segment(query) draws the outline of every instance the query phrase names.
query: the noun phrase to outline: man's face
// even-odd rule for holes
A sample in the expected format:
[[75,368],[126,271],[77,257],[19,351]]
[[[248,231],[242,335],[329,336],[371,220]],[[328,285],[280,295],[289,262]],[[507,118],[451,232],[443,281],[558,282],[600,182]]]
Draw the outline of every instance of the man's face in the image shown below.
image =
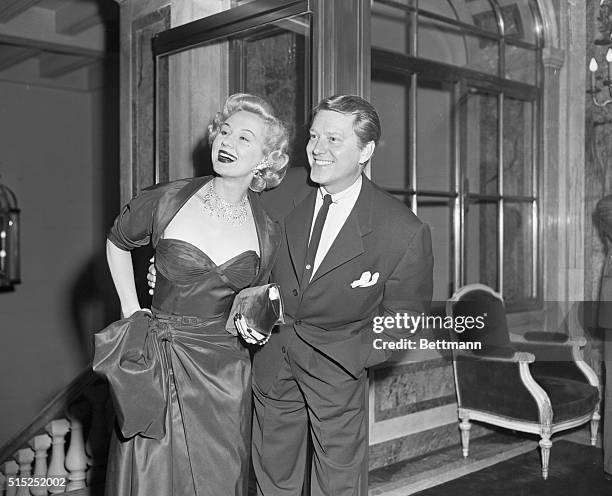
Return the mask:
[[316,115],[311,125],[310,136],[306,149],[310,166],[310,177],[312,181],[324,187],[331,194],[337,193],[352,185],[362,172],[363,167],[360,163],[365,163],[369,158],[374,148],[374,143],[370,142],[362,149],[358,138],[353,129],[354,116],[328,110],[321,110]]

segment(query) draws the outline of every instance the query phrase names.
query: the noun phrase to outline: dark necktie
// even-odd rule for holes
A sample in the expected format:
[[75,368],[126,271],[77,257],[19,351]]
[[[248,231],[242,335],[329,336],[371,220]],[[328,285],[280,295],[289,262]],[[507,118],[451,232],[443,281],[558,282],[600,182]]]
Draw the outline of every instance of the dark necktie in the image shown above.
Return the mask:
[[323,203],[318,212],[314,225],[307,251],[301,283],[301,287],[305,287],[309,282],[313,272],[314,262],[326,217],[328,213],[330,204],[332,203],[331,195],[327,194],[323,196]]

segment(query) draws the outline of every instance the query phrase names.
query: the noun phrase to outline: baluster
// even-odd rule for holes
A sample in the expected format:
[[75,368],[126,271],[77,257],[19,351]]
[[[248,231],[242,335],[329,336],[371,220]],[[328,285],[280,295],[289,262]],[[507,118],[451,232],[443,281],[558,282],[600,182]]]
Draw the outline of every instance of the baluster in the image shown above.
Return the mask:
[[[48,451],[51,445],[51,437],[47,434],[42,434],[34,437],[29,444],[35,451],[35,464],[33,477],[41,481],[47,477],[47,461]],[[31,494],[35,496],[46,496],[48,493],[47,486],[35,486],[30,489]]]
[[66,435],[70,429],[70,425],[67,419],[54,420],[48,423],[45,429],[52,437],[52,451],[47,478],[56,478],[64,480],[64,484],[49,486],[48,490],[52,494],[63,493],[65,489],[65,481],[68,475],[65,466],[65,453],[64,448]]
[[101,381],[85,391],[84,396],[90,401],[91,407],[91,422],[87,438],[85,447],[88,458],[88,463],[90,467],[87,473],[87,486],[92,486],[104,482],[105,476],[105,468],[110,436],[110,430],[105,418],[106,400],[108,396],[108,390],[106,384]]
[[82,405],[77,406],[72,407],[68,413],[71,425],[71,431],[69,447],[66,455],[65,466],[69,473],[68,478],[69,482],[65,491],[70,491],[85,488],[85,472],[87,468],[87,459],[85,451],[82,422],[81,420],[83,411]]
[[26,483],[32,476],[32,463],[34,460],[34,451],[29,448],[24,448],[19,450],[13,455],[19,465],[19,478],[24,485],[19,485],[16,496],[30,496],[30,487]]
[[6,490],[6,496],[15,496],[17,491],[17,487],[13,480],[13,485],[9,485],[9,480],[17,478],[19,470],[18,464],[14,460],[10,460],[4,463],[4,468],[3,472],[6,477],[7,481]]

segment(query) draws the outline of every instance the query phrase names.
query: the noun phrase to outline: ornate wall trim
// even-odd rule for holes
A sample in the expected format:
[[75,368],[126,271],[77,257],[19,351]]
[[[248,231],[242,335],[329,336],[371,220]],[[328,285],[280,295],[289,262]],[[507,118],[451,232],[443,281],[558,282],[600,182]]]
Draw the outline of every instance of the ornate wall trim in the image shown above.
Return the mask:
[[[132,32],[131,82],[132,106],[132,195],[136,195],[141,189],[154,184],[156,179],[155,162],[155,127],[151,124],[155,122],[155,75],[154,60],[151,47],[151,40],[156,33],[170,28],[171,7],[168,5],[133,20],[131,28]],[[168,77],[168,66],[167,62],[159,64],[157,76],[160,82],[160,87],[167,87]],[[159,132],[167,131],[167,112],[160,112]],[[167,180],[167,177],[161,177],[160,180]]]
[[[544,291],[544,300],[564,302],[580,301],[584,299],[584,194],[585,175],[584,158],[584,124],[585,108],[583,91],[585,87],[585,7],[583,2],[558,2],[556,8],[551,0],[538,0],[543,18],[545,45],[543,52],[544,74],[543,117],[544,121],[542,169],[540,185],[543,200],[542,223]],[[569,311],[568,307],[561,311]]]

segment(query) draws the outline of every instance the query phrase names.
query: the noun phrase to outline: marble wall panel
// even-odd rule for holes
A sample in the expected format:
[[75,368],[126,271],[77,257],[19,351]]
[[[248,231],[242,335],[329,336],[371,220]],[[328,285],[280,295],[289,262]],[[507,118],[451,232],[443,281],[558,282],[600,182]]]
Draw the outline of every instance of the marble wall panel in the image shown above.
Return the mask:
[[[400,437],[384,442],[369,446],[369,470],[387,466],[400,461],[418,457],[449,446],[457,445],[457,458],[461,458],[459,423],[452,423]],[[492,430],[483,425],[473,424],[469,435],[471,440],[490,434]]]
[[452,367],[449,361],[441,358],[427,361],[398,365],[392,368],[382,368],[374,371],[375,404],[374,409],[374,421],[378,422],[453,403],[455,399],[455,391]]

